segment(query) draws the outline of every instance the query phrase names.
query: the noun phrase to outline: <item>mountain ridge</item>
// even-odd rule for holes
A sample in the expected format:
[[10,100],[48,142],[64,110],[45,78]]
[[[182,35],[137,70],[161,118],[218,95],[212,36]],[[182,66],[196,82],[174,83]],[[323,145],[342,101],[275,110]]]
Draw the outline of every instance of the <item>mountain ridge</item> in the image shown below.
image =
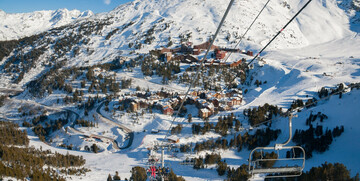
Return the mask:
[[[146,0],[142,1],[136,1],[121,5],[107,13],[101,13],[88,17],[72,19],[74,13],[77,17],[81,15],[80,11],[59,10],[55,11],[46,11],[53,22],[60,26],[48,31],[32,43],[44,48],[40,56],[36,57],[37,65],[57,59],[67,59],[66,66],[84,66],[110,62],[117,56],[132,56],[137,53],[147,53],[151,50],[167,46],[171,40],[172,44],[170,48],[180,44],[184,41],[190,41],[197,45],[208,40],[215,30],[228,4],[220,0],[208,1],[196,0],[179,0],[175,1],[161,0]],[[355,34],[345,25],[350,23],[348,17],[335,0],[329,0],[325,3],[321,0],[314,0],[304,12],[298,16],[294,22],[290,24],[268,48],[269,51],[277,49],[301,48],[306,46],[328,42]],[[249,32],[244,39],[239,48],[257,51],[268,42],[277,31],[301,8],[305,1],[297,2],[277,0],[271,2]],[[240,37],[252,21],[264,4],[259,0],[253,1],[241,1],[234,4],[215,44],[226,47],[232,47],[239,41]],[[21,53],[17,52],[12,57],[28,53],[34,47],[22,45]],[[29,14],[27,16],[42,16],[41,12]],[[60,27],[61,19],[71,19]],[[33,79],[34,73],[31,77],[21,82],[25,83]],[[40,66],[35,72],[41,72]],[[65,43],[70,46],[64,47]],[[7,63],[3,60],[2,64]]]
[[31,36],[48,30],[54,28],[66,25],[71,23],[79,19],[83,18],[87,18],[92,16],[95,14],[89,10],[82,12],[76,9],[70,10],[63,8],[64,9],[52,10],[48,10],[36,11],[28,13],[7,13],[0,9],[0,17],[2,20],[0,23],[0,41],[6,41],[19,39],[27,36]]

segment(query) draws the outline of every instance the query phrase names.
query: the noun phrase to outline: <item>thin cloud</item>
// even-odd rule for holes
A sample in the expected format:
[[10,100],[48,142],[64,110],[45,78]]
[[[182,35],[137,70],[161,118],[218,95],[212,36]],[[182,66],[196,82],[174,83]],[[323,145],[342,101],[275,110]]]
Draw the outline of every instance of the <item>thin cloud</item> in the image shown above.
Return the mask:
[[111,0],[103,0],[106,5],[109,5],[111,2]]

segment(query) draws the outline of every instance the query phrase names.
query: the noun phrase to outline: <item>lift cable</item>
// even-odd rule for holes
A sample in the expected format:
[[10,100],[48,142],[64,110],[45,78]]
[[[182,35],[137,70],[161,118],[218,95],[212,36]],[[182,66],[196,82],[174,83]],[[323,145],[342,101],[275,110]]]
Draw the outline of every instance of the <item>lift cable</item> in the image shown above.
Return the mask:
[[[245,36],[251,28],[260,15],[263,11],[270,1],[271,0],[268,0],[266,3],[255,18],[247,29],[242,36],[241,35],[239,42],[232,48],[234,49],[239,46],[242,41],[245,37]],[[225,60],[226,63],[227,61],[231,56],[233,52],[231,51],[230,53]]]
[[277,37],[293,20],[301,13],[312,0],[310,0],[293,16],[287,23],[273,38],[261,49],[259,53],[257,53],[254,57],[248,64],[249,65],[266,49]]
[[169,134],[174,123],[180,112],[183,105],[189,94],[191,89],[194,85],[197,78],[199,76],[200,70],[202,67],[210,51],[210,50],[214,43],[217,36],[221,29],[222,25],[223,25],[228,14],[235,0],[230,0],[230,2],[217,29],[215,34],[213,36],[210,44],[206,51],[205,55],[201,61],[201,62],[197,70],[195,75],[192,80],[184,97],[181,101],[181,103],[177,112],[173,119],[167,132],[165,135],[165,136],[161,143],[162,146],[165,139],[166,141],[166,139]]

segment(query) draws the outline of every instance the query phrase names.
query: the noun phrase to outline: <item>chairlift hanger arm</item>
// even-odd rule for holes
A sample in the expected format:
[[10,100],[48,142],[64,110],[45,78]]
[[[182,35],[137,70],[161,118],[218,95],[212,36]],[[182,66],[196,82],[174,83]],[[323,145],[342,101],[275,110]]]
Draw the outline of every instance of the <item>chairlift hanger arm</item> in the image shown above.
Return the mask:
[[297,115],[294,115],[290,114],[289,117],[289,137],[287,141],[285,143],[281,144],[275,144],[275,150],[279,150],[280,149],[286,145],[291,141],[292,137],[292,119],[293,117],[297,117]]

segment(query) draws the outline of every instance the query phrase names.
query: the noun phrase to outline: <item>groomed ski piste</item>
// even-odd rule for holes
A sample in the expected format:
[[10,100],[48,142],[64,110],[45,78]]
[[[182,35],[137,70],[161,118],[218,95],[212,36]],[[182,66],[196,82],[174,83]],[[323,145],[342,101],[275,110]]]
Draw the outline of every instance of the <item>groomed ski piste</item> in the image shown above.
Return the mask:
[[[352,21],[359,17],[359,12],[349,8],[351,1],[314,0],[261,56],[266,62],[265,64],[254,61],[254,68],[249,72],[254,79],[268,82],[260,86],[252,85],[245,88],[249,90],[244,96],[243,103],[234,110],[221,112],[209,118],[209,122],[217,123],[218,117],[232,113],[241,120],[244,128],[240,133],[252,133],[263,126],[250,130],[250,126],[244,118],[243,109],[261,106],[267,103],[288,109],[293,100],[300,99],[306,100],[316,96],[321,87],[334,88],[338,84],[343,83],[347,84],[360,82],[360,25]],[[131,177],[130,169],[135,166],[148,167],[148,148],[162,141],[170,125],[173,118],[158,111],[135,118],[134,114],[129,113],[121,114],[116,112],[112,115],[112,102],[107,112],[99,103],[99,111],[93,110],[85,119],[99,123],[94,127],[87,128],[68,125],[73,129],[59,131],[52,135],[54,142],[50,145],[40,141],[31,130],[27,129],[31,145],[44,150],[48,149],[64,154],[82,155],[86,160],[85,167],[92,170],[84,176],[71,176],[71,180],[105,180],[109,174],[114,174],[117,170],[122,179]],[[104,40],[103,36],[95,35],[90,38],[92,42],[89,46],[95,51],[92,55],[81,54],[75,58],[70,58],[67,66],[92,65],[108,61],[121,51],[123,56],[135,57],[127,48],[128,42],[136,39],[133,32],[146,31],[162,18],[166,22],[171,22],[169,28],[163,32],[159,31],[154,34],[156,43],[144,47],[136,53],[146,53],[167,43],[167,37],[175,37],[184,32],[192,32],[191,40],[195,43],[200,43],[215,31],[227,4],[220,0],[207,1],[195,0],[177,0],[173,1],[159,0],[135,0],[134,2],[123,5],[108,13],[97,14],[88,19],[96,19],[114,17],[112,24],[105,28],[105,35],[113,29],[131,21],[136,23],[127,30],[115,35],[109,40]],[[314,123],[330,129],[343,125],[345,130],[342,135],[334,139],[328,150],[323,153],[313,152],[313,157],[306,160],[304,171],[308,171],[313,167],[319,166],[325,162],[332,163],[343,163],[351,172],[351,177],[360,172],[358,151],[360,147],[360,127],[358,119],[360,115],[360,89],[349,90],[340,97],[336,95],[321,101],[315,106],[297,113],[298,117],[293,118],[293,129],[307,130],[305,121],[311,113],[325,113],[328,117],[327,121]],[[303,5],[306,1],[288,1],[289,9],[280,0],[271,2],[240,47],[258,52],[295,12]],[[192,166],[179,164],[185,159],[202,156],[213,151],[203,151],[199,153],[174,153],[166,151],[165,166],[173,169],[176,174],[182,176],[187,180],[224,180],[227,176],[219,176],[214,165],[210,165],[206,168],[195,170]],[[252,20],[264,2],[256,0],[254,1],[236,1],[223,28],[222,36],[215,43],[222,46],[232,46],[236,43],[229,43],[225,40],[226,32],[237,32],[241,34]],[[65,97],[64,92],[55,92],[50,96],[35,99],[25,92],[11,99],[16,100],[0,108],[2,116],[19,123],[22,118],[18,117],[17,109],[24,104],[42,107],[47,106],[60,110],[68,109],[68,105],[56,103],[57,97]],[[160,76],[145,77],[138,67],[131,72],[123,70],[116,71],[116,79],[133,78],[132,89],[122,90],[122,94],[133,92],[137,86],[155,91],[162,88],[178,92],[186,92],[186,85],[174,83],[162,85]],[[128,145],[128,133],[108,121],[122,125],[135,133],[130,148],[118,149],[113,146],[114,142],[102,142],[98,144],[101,151],[95,154],[82,149],[76,150],[68,150],[57,145],[64,142],[80,149],[95,142],[96,138],[90,141],[84,141],[84,135],[99,135],[116,140],[118,148]],[[202,135],[193,135],[191,131],[192,123],[205,123],[202,119],[194,116],[191,124],[187,122],[186,117],[176,119],[175,125],[183,123],[183,130],[177,137],[181,140],[177,145],[214,139],[222,136],[213,132]],[[240,152],[220,149],[213,152],[219,153],[229,166],[236,168],[247,163],[250,151],[244,149]],[[286,141],[288,136],[287,117],[273,121],[271,129],[281,129],[281,134],[276,141],[272,141],[269,146]],[[24,85],[38,76],[39,71],[46,69],[40,66],[28,73],[20,84]],[[9,76],[1,75],[2,86],[6,88],[10,81]],[[187,114],[197,115],[197,108],[189,106]],[[263,175],[258,175],[251,180],[264,180]],[[98,116],[104,116],[107,121],[98,121]],[[160,130],[157,134],[151,133],[152,130]],[[188,65],[181,65],[183,71]],[[83,18],[79,22],[88,20]],[[231,136],[227,135],[229,141]]]

